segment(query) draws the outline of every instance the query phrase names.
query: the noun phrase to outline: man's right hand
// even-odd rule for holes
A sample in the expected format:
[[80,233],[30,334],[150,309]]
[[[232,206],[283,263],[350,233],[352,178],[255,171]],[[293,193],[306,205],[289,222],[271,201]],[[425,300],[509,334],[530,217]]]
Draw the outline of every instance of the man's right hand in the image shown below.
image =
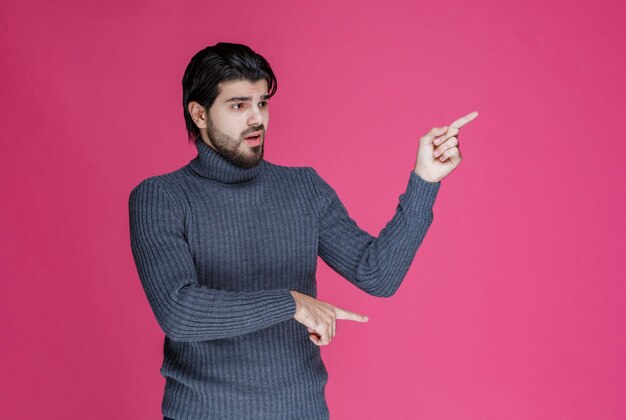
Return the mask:
[[290,290],[296,302],[296,311],[294,319],[306,326],[309,332],[309,337],[317,346],[328,345],[336,333],[336,320],[339,319],[351,320],[359,322],[367,322],[369,317],[345,310],[296,291]]

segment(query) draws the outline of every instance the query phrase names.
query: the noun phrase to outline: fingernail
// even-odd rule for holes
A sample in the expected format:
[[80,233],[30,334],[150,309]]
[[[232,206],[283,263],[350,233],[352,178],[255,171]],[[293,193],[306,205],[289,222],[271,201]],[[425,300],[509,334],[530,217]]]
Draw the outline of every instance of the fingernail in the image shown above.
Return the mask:
[[369,318],[366,316],[364,316],[364,318],[367,322]]

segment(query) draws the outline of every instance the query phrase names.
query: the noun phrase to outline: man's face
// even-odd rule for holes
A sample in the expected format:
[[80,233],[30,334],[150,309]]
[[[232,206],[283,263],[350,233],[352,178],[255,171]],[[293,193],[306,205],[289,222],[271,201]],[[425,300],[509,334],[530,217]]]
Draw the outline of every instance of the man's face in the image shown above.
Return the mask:
[[[202,139],[226,159],[236,165],[245,168],[251,168],[257,166],[263,158],[265,135],[269,121],[269,114],[267,93],[267,82],[264,78],[255,82],[244,80],[223,82],[219,84],[219,94],[209,110],[206,120],[206,129],[200,128]],[[253,134],[257,137],[253,139],[245,139]]]

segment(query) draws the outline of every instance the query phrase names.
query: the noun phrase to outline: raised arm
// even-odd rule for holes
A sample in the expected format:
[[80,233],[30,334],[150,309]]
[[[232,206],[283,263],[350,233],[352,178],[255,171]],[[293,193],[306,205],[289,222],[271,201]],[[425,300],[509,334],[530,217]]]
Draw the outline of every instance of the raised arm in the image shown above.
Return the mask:
[[131,247],[140,280],[152,310],[161,328],[170,339],[177,341],[201,341],[232,337],[263,329],[292,318],[296,310],[296,303],[288,288],[249,292],[212,289],[198,283],[192,257],[185,238],[183,209],[155,177],[143,181],[132,190],[129,197],[129,214]]
[[321,206],[318,255],[334,270],[363,291],[375,296],[388,297],[394,294],[402,282],[433,219],[432,208],[441,182],[428,182],[422,179],[412,169],[406,190],[400,197],[394,216],[381,231],[377,238],[361,229],[349,215],[333,188],[320,177],[312,167],[311,175],[323,202]]

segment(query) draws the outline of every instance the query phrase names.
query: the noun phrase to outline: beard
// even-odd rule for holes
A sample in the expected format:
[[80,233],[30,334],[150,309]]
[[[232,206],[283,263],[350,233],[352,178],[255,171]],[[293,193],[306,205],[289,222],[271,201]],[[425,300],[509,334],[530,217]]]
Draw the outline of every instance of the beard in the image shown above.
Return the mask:
[[[237,166],[242,168],[249,169],[258,166],[263,158],[264,154],[265,132],[263,125],[252,128],[241,134],[239,139],[234,139],[220,130],[214,125],[209,117],[207,121],[207,134],[210,141],[216,151],[228,161]],[[254,147],[250,147],[244,143],[244,148],[249,149],[241,151],[240,147],[244,141],[245,136],[260,130],[263,130],[261,145]]]

